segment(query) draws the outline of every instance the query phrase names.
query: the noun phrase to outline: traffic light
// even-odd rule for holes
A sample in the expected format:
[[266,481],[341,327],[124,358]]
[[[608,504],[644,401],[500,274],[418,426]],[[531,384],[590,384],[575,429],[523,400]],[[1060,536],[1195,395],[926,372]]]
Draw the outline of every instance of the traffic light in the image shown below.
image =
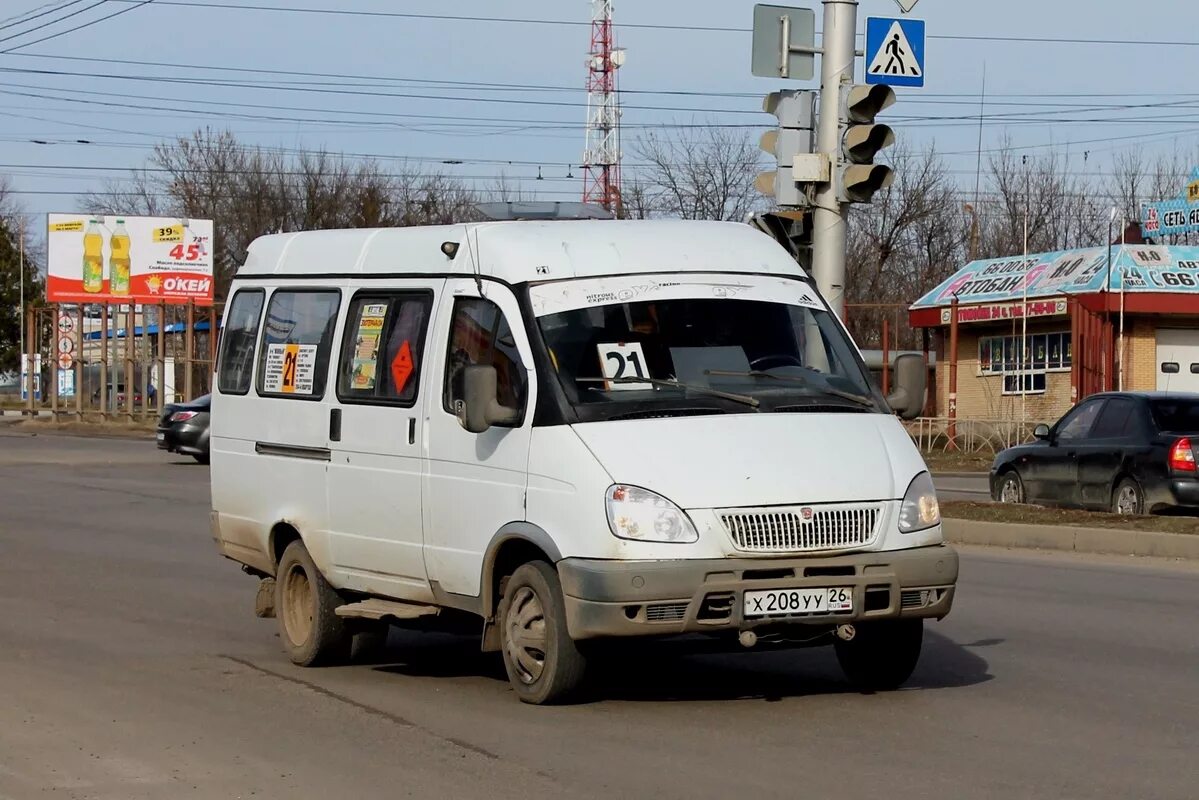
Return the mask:
[[887,85],[852,85],[843,93],[841,118],[843,131],[838,200],[844,203],[869,203],[876,192],[890,186],[893,180],[893,170],[885,165],[873,163],[877,153],[895,142],[894,132],[888,125],[874,123],[875,117],[895,102],[895,92]]
[[758,174],[754,184],[758,191],[774,198],[778,207],[806,207],[809,203],[805,185],[796,183],[793,174],[793,166],[796,156],[810,153],[812,149],[815,93],[810,91],[788,90],[773,92],[765,97],[763,109],[779,118],[777,129],[765,132],[760,141],[761,149],[775,157],[775,169]]

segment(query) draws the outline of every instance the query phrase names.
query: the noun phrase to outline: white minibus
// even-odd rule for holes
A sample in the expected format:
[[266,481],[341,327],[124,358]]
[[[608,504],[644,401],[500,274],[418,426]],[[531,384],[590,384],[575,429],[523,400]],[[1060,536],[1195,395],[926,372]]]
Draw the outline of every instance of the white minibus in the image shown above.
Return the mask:
[[953,601],[959,559],[944,537],[930,473],[898,417],[916,417],[924,405],[926,366],[917,355],[899,359],[894,394],[883,397],[846,330],[794,259],[772,238],[745,224],[682,221],[524,220],[413,228],[286,233],[257,238],[230,288],[214,382],[211,430],[212,531],[220,552],[260,579],[258,613],[278,619],[282,643],[295,664],[312,665],[347,659],[355,640],[397,626],[475,630],[486,651],[500,651],[516,696],[528,703],[562,702],[577,693],[595,651],[614,639],[689,634],[725,639],[734,647],[832,645],[850,683],[868,689],[896,688],[910,677],[920,653],[924,620],[944,618]]

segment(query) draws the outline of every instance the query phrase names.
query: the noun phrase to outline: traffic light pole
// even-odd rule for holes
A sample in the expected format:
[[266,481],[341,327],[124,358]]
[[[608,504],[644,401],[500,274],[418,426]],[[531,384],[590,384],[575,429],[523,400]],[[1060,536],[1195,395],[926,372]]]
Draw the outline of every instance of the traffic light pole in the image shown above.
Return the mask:
[[834,312],[843,318],[848,206],[839,201],[841,179],[837,164],[842,149],[840,100],[843,86],[852,85],[856,54],[855,37],[858,0],[823,0],[824,17],[822,38],[821,79],[817,133],[817,151],[831,158],[829,182],[820,184],[815,192],[814,199],[812,246],[812,272],[818,288]]

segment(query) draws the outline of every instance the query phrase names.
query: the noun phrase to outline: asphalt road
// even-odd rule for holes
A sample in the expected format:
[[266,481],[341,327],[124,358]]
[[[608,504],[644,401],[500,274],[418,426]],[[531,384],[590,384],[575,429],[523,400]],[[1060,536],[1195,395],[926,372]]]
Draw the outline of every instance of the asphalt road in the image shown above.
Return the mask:
[[252,616],[255,582],[215,555],[207,528],[207,468],[160,454],[148,443],[42,436],[16,437],[0,434],[0,798],[429,798],[440,800],[558,798],[997,798],[1179,798],[1199,798],[1199,566],[972,550],[964,554],[958,605],[947,620],[930,626],[920,667],[908,689],[874,696],[850,692],[828,650],[713,655],[664,646],[628,654],[601,682],[591,703],[561,708],[533,708],[516,702],[497,663],[464,637],[392,635],[385,662],[306,671],[289,665],[278,644],[273,621]]
[[988,475],[984,473],[945,473],[943,474],[934,474],[934,482],[939,498],[950,500],[964,500],[980,502],[987,502],[991,501]]

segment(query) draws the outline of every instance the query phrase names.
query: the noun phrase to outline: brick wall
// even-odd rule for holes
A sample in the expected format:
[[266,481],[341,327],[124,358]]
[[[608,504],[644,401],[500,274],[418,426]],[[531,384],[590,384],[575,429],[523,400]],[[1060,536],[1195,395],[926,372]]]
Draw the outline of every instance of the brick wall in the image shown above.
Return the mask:
[[[1004,395],[1002,375],[979,375],[978,341],[981,336],[1009,335],[1012,331],[1010,324],[1001,327],[989,326],[959,326],[957,413],[958,419],[1019,419],[1023,413],[1028,420],[1054,421],[1070,408],[1070,374],[1069,370],[1049,372],[1046,379],[1046,391],[1041,394],[1028,394],[1022,399],[1020,395]],[[938,362],[936,371],[938,388],[937,416],[948,415],[949,372],[948,358]],[[1068,321],[1059,318],[1051,323],[1029,324],[1028,334],[1056,332],[1070,329]]]
[[1151,318],[1137,318],[1132,320],[1132,326],[1125,322],[1125,339],[1123,355],[1126,359],[1124,370],[1124,389],[1132,391],[1156,390],[1156,322]]
[[1124,389],[1132,391],[1147,391],[1156,390],[1159,371],[1156,349],[1156,333],[1159,328],[1199,328],[1199,318],[1176,316],[1145,316],[1126,319],[1125,326],[1125,356],[1127,360],[1124,375]]
[[[959,327],[958,419],[1011,419],[1021,417],[1021,399],[1019,395],[1003,396],[1003,377],[996,375],[981,376],[978,372],[978,341],[980,336],[1009,335],[1013,332],[1010,322],[1002,326],[986,325],[963,325]],[[1199,327],[1199,319],[1173,316],[1130,316],[1125,320],[1124,365],[1124,389],[1128,391],[1151,391],[1157,388],[1156,332],[1159,327]],[[1048,372],[1045,394],[1028,394],[1025,399],[1025,413],[1028,419],[1051,421],[1061,416],[1070,406],[1070,372]],[[948,416],[949,359],[947,354],[938,360],[936,371],[937,387],[936,416]],[[1051,323],[1029,323],[1029,334],[1069,330],[1069,319],[1058,318]],[[948,347],[948,328],[944,328],[946,351]]]

